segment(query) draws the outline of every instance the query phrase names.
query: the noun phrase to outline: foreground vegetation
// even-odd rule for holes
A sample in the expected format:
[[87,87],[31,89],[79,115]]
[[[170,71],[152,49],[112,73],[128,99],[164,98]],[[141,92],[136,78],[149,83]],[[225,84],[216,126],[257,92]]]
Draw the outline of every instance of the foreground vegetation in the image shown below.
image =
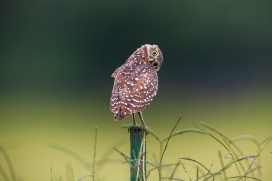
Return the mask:
[[[162,138],[152,130],[148,128],[149,135],[155,138],[159,144],[159,155],[152,154],[155,162],[145,160],[147,167],[144,180],[149,180],[150,173],[157,174],[160,181],[165,180],[214,180],[243,180],[241,181],[250,180],[262,180],[263,175],[262,172],[262,166],[259,164],[262,151],[270,142],[272,138],[272,134],[261,141],[259,141],[252,136],[246,135],[242,135],[231,139],[217,129],[203,122],[200,123],[201,127],[197,126],[193,129],[186,129],[175,131],[175,129],[181,120],[181,116],[171,131],[168,137]],[[163,164],[163,159],[167,152],[169,143],[170,144],[173,137],[184,135],[186,133],[192,133],[210,137],[214,144],[218,144],[218,148],[220,149],[215,157],[219,157],[221,168],[217,170],[213,169],[214,162],[211,161],[211,165],[205,165],[199,161],[193,158],[183,157],[179,157],[175,163]],[[80,181],[91,177],[92,180],[102,180],[99,177],[99,173],[105,164],[109,163],[111,160],[110,156],[115,151],[119,153],[124,159],[123,163],[128,164],[132,162],[142,163],[140,155],[138,160],[132,160],[125,153],[118,149],[118,146],[122,143],[118,143],[112,148],[111,146],[98,161],[96,158],[98,129],[96,126],[94,140],[93,161],[89,162],[74,150],[64,145],[50,141],[49,147],[53,148],[69,154],[80,162],[89,172],[79,178],[74,178],[73,169],[67,169],[66,171],[71,173],[65,175],[69,178],[65,178],[60,177],[59,180],[70,180],[74,181],[76,180]],[[0,164],[0,173],[4,180],[16,181],[16,172],[14,169],[10,158],[4,147],[0,145],[0,151],[8,166],[9,171],[7,173]],[[246,140],[252,141],[257,146],[257,151],[255,155],[245,155],[243,151],[235,142]],[[192,162],[195,166],[195,174],[193,175],[188,174],[185,162]],[[179,168],[185,171],[186,175],[181,178],[176,176]],[[228,173],[231,167],[236,169],[236,176],[232,176]],[[50,174],[51,181],[55,180],[52,175],[53,170],[51,165]],[[152,152],[152,150],[141,153],[143,155]],[[139,163],[139,174],[144,170],[140,168],[140,164]],[[229,161],[224,162],[223,158],[225,158]],[[125,125],[124,128],[126,128],[130,125]],[[195,151],[202,151],[200,150],[192,150]],[[96,169],[98,167],[101,169]]]

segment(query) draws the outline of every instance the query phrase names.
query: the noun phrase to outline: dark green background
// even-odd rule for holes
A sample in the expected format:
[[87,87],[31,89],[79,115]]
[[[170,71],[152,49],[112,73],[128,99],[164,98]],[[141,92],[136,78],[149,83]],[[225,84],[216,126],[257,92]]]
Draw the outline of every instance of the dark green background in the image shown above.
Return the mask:
[[158,44],[164,55],[165,59],[163,67],[160,72],[161,87],[200,87],[229,89],[239,86],[251,85],[256,86],[272,84],[271,58],[272,26],[271,2],[246,1],[232,2],[170,2],[166,3],[150,2],[124,3],[120,1],[88,1],[83,2],[63,1],[17,1],[19,2],[1,3],[1,86],[4,90],[28,88],[39,89],[74,89],[79,90],[83,88],[100,89],[101,85],[110,90],[112,82],[110,74],[119,66],[139,47],[144,44]]
[[[271,134],[272,104],[272,43],[272,3],[268,1],[157,1],[140,1],[128,3],[121,1],[42,1],[4,1],[0,3],[0,142],[9,152],[19,178],[27,180],[36,179],[49,180],[49,165],[55,165],[55,180],[62,176],[63,166],[67,160],[73,162],[76,179],[88,171],[76,172],[82,170],[68,156],[61,161],[57,159],[65,154],[49,148],[44,143],[48,140],[56,141],[75,149],[91,160],[92,141],[94,126],[99,126],[100,137],[98,151],[98,157],[115,141],[121,138],[129,139],[125,130],[120,131],[120,124],[130,124],[130,117],[123,122],[114,122],[112,114],[109,110],[109,100],[113,83],[111,75],[117,67],[123,64],[132,53],[143,44],[158,44],[164,56],[164,62],[159,72],[159,93],[150,106],[144,113],[144,117],[149,127],[164,136],[168,134],[181,113],[183,118],[179,129],[192,127],[200,121],[208,122],[232,137],[244,134],[251,134],[260,140]],[[190,139],[177,140],[184,152],[173,153],[166,162],[175,162],[177,157],[186,156],[200,147],[192,148],[190,144],[198,145],[203,143],[203,137],[190,137]],[[207,139],[207,144],[211,144],[214,155],[206,156],[204,152],[195,152],[201,162],[207,158],[207,166],[216,158],[219,145]],[[123,148],[129,156],[128,144]],[[32,168],[37,168],[36,174],[31,174]],[[265,176],[272,179],[269,171]],[[150,147],[155,141],[150,138]],[[127,177],[115,177],[123,180]],[[269,168],[268,162],[264,170]],[[271,158],[267,151],[267,158]],[[21,164],[28,162],[27,166]],[[104,175],[108,175],[106,169]],[[39,160],[41,154],[43,159]]]

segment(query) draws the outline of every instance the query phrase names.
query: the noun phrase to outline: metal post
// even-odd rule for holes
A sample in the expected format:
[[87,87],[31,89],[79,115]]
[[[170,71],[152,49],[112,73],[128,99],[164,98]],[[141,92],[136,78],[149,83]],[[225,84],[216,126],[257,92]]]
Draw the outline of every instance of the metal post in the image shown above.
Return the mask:
[[139,127],[131,127],[130,130],[130,156],[131,160],[130,165],[130,181],[145,181],[146,175],[146,166],[145,162],[146,158],[145,153],[146,153],[145,134],[145,130]]

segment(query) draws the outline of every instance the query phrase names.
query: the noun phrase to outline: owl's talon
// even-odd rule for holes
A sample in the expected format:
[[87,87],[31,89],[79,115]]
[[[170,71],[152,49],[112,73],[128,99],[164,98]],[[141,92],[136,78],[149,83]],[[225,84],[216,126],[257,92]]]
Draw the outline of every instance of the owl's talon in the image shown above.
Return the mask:
[[148,135],[149,134],[148,127],[146,125],[142,125],[132,124],[132,125],[128,127],[128,131],[130,134],[130,129],[134,128],[138,128],[144,130],[145,134]]
[[141,127],[136,124],[132,124],[132,125],[128,127],[128,131],[130,134],[130,129],[133,128],[137,128]]
[[142,126],[144,130],[146,135],[150,134],[149,133],[148,128],[146,125],[142,125]]

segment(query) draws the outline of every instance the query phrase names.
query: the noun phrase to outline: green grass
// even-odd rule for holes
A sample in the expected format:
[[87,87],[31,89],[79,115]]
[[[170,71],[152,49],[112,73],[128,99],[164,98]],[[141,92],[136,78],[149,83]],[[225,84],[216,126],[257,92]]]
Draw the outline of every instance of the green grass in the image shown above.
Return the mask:
[[[190,129],[174,131],[181,119],[180,117],[168,136],[165,138],[160,138],[153,130],[147,129],[150,133],[149,136],[153,136],[159,143],[160,154],[156,156],[160,161],[154,162],[146,160],[146,164],[148,165],[147,174],[147,178],[144,180],[149,180],[148,176],[156,174],[156,169],[159,181],[166,180],[203,180],[207,181],[218,180],[235,180],[239,179],[243,181],[248,180],[256,180],[261,181],[263,176],[262,175],[261,166],[256,159],[260,160],[261,154],[272,139],[272,135],[268,136],[260,142],[252,136],[241,136],[231,139],[229,138],[218,130],[207,124],[202,122],[201,126],[205,128],[197,127],[197,129]],[[217,145],[219,150],[218,154],[221,166],[219,169],[213,168],[214,163],[212,160],[210,166],[206,165],[195,159],[187,157],[176,157],[177,161],[174,163],[163,164],[164,155],[167,154],[168,146],[170,144],[173,137],[186,135],[184,133],[192,133],[210,137],[210,141]],[[118,152],[124,159],[123,163],[128,164],[132,161],[125,153],[117,149],[116,147],[120,146],[120,143],[114,145],[115,147],[110,147],[100,159],[96,161],[96,157],[98,134],[98,129],[96,126],[95,130],[93,156],[93,161],[89,162],[78,153],[72,149],[59,143],[51,142],[49,143],[49,147],[56,149],[62,152],[62,154],[67,154],[79,161],[89,172],[78,178],[74,178],[74,169],[68,163],[66,171],[67,180],[75,181],[76,180],[82,181],[83,180],[87,180],[86,178],[91,177],[93,181],[98,180],[105,180],[100,178],[99,179],[101,168],[96,173],[95,168],[98,167],[102,168],[105,164],[110,163],[110,158],[114,151]],[[5,171],[0,164],[0,173],[4,180],[16,181],[16,172],[13,167],[13,165],[8,154],[5,150],[3,146],[0,145],[0,151],[5,159],[8,166],[8,172]],[[240,147],[235,143],[238,141],[245,141],[247,140],[251,140],[257,145],[258,149],[256,155],[245,155]],[[195,167],[195,174],[188,174],[187,170],[187,162],[191,162]],[[59,179],[53,178],[53,166],[50,166],[50,175],[48,180],[52,181],[57,180],[62,180],[63,176],[60,176]],[[175,173],[185,171],[187,174],[181,177],[175,176]],[[221,149],[226,153],[222,157]],[[234,171],[229,171],[231,167],[235,167]],[[173,149],[183,149],[174,146]],[[148,149],[147,152],[152,152],[152,149]],[[223,158],[229,161],[224,163]],[[202,151],[200,150],[192,150],[195,151]],[[122,126],[125,128],[128,126]]]

